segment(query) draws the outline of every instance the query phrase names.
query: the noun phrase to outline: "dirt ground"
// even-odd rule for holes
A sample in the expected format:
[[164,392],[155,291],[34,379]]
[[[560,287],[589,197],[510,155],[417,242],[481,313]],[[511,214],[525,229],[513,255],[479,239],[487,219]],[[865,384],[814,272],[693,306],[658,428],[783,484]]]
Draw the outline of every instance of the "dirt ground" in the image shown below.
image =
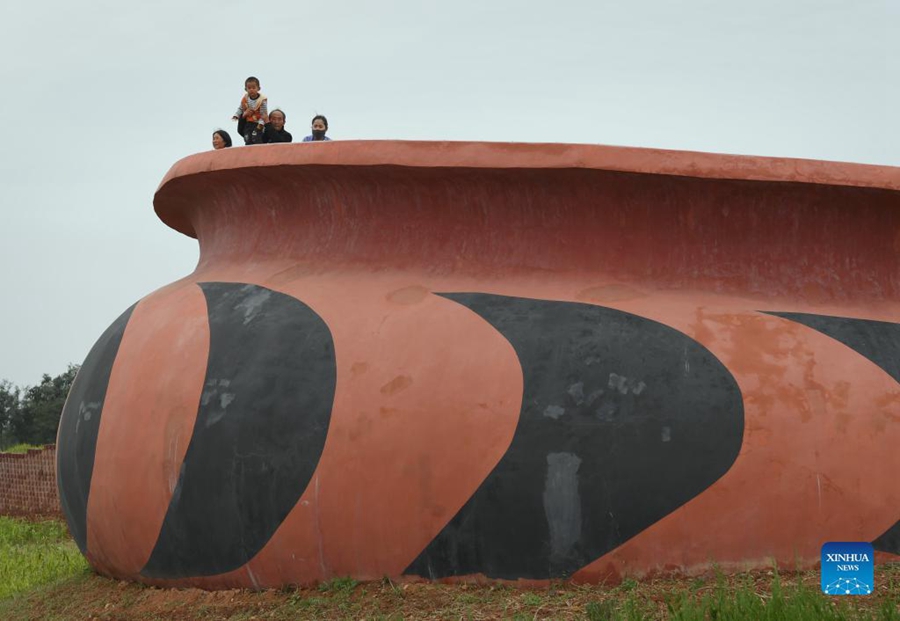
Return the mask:
[[[638,583],[628,580],[615,587],[583,586],[561,584],[541,589],[525,589],[509,585],[439,584],[422,583],[396,584],[386,581],[358,584],[348,579],[338,579],[317,588],[255,591],[235,590],[212,592],[195,589],[171,590],[115,581],[88,574],[30,592],[23,596],[0,603],[0,617],[6,621],[82,619],[94,621],[168,620],[175,621],[213,620],[378,619],[461,619],[472,620],[495,619],[566,619],[667,618],[668,603],[680,597],[700,598],[723,587],[729,592],[752,591],[761,599],[772,598],[773,571],[762,571],[726,577],[713,575],[699,578],[668,577]],[[900,567],[890,566],[876,569],[876,593],[866,597],[844,598],[840,604],[874,614],[887,605],[900,616]],[[786,594],[801,584],[817,598],[818,572],[805,572],[777,576]],[[641,612],[641,616],[628,615],[628,610]],[[827,598],[837,604],[841,598]]]

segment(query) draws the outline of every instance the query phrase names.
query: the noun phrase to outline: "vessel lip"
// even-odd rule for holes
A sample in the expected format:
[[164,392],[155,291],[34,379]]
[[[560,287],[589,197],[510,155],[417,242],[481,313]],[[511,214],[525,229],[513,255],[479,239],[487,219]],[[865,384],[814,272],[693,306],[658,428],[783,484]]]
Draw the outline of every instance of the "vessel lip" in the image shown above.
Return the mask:
[[900,167],[805,159],[755,156],[589,144],[381,140],[349,140],[324,142],[258,145],[203,152],[188,156],[176,162],[162,179],[154,197],[154,208],[166,225],[195,238],[193,227],[185,222],[173,220],[162,213],[166,198],[161,195],[163,188],[173,180],[209,172],[270,167],[316,166],[365,167],[385,166],[428,169],[437,168],[526,170],[578,169],[710,179],[797,183],[867,188],[900,191]]

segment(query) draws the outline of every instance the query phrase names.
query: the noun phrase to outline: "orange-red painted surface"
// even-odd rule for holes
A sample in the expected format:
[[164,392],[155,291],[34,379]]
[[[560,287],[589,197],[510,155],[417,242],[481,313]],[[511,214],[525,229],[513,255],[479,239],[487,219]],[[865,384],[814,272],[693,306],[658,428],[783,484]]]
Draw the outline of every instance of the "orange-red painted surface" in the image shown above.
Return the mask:
[[[157,190],[153,206],[165,224],[200,241],[201,259],[193,274],[137,303],[113,365],[97,445],[87,513],[87,556],[100,571],[117,577],[217,588],[305,583],[345,575],[366,579],[399,577],[472,496],[511,446],[523,404],[523,369],[511,344],[479,315],[435,293],[469,292],[603,306],[659,322],[700,343],[726,367],[741,391],[744,427],[740,451],[728,471],[697,496],[568,577],[587,582],[667,570],[701,571],[714,564],[726,568],[816,563],[822,543],[835,540],[874,541],[900,520],[900,495],[894,478],[900,470],[900,384],[873,361],[823,333],[765,311],[802,313],[894,323],[900,318],[900,168],[582,145],[338,141],[320,144],[268,145],[196,154],[175,164]],[[335,348],[336,385],[330,423],[320,461],[299,500],[266,544],[247,564],[226,573],[165,580],[140,576],[160,531],[197,414],[210,342],[201,282],[248,283],[290,296],[309,306],[328,325]]]

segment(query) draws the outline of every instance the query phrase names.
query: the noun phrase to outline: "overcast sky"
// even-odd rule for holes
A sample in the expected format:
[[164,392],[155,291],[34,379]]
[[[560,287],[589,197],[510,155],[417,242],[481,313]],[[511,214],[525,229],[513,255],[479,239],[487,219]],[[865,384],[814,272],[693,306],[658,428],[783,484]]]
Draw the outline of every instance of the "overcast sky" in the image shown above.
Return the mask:
[[207,2],[160,0],[154,2],[31,0],[4,4],[0,70],[5,92],[4,148],[0,152],[0,255],[4,285],[0,307],[0,378],[27,386],[82,360],[104,329],[131,303],[193,270],[197,259],[197,242],[170,230],[154,216],[151,197],[163,175],[181,157],[207,149],[215,127],[229,129],[247,75],[258,75],[271,104],[287,111],[287,129],[300,139],[315,112],[327,114],[333,139],[429,139],[593,143],[837,160],[900,166],[900,0],[602,0],[539,2],[524,0],[446,0]]

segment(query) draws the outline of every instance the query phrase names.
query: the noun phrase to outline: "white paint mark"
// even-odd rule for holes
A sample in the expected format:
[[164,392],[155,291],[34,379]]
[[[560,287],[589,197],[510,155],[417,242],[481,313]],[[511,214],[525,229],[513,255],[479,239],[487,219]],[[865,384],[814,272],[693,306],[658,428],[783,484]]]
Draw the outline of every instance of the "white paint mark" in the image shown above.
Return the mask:
[[235,393],[224,392],[230,385],[231,381],[228,379],[220,379],[212,378],[205,383],[207,387],[201,394],[201,406],[205,408],[211,406],[206,412],[205,426],[208,428],[217,423],[225,416],[227,407],[237,398]]
[[177,505],[180,499],[180,496],[183,490],[183,486],[184,474],[186,467],[186,462],[182,462],[181,466],[179,470],[177,478],[177,482],[171,496],[170,505]]
[[544,410],[543,415],[546,417],[551,418],[555,420],[559,419],[565,412],[565,408],[558,406],[554,405],[550,405]]
[[662,442],[669,442],[671,439],[671,428],[667,426],[663,426],[665,427],[662,427],[662,431],[661,436]]
[[250,578],[255,590],[260,590],[259,584],[249,564],[245,567],[247,567],[247,571],[248,575]]
[[608,387],[617,390],[620,394],[625,395],[630,392],[635,395],[639,395],[647,386],[643,381],[630,379],[628,377],[619,375],[615,373],[610,373],[608,383]]
[[570,453],[548,453],[547,458],[548,467],[543,495],[544,508],[549,527],[551,558],[555,560],[561,560],[569,557],[582,535],[581,501],[578,486],[578,470],[582,461],[577,455]]
[[615,389],[622,394],[627,394],[627,389],[626,384],[627,378],[619,375],[615,373],[610,373],[608,383],[608,387]]
[[206,386],[211,388],[211,389],[203,391],[201,395],[201,405],[206,406],[210,401],[217,393],[216,386],[218,380],[212,379],[206,383]]
[[570,386],[567,391],[574,401],[576,406],[580,406],[584,401],[584,382],[579,382]]
[[210,412],[207,416],[205,423],[205,427],[209,428],[221,421],[225,414],[225,410],[218,410],[216,411]]
[[169,493],[173,494],[178,481],[178,472],[175,466],[177,459],[178,451],[179,437],[177,434],[170,437],[169,448],[167,458],[165,463],[168,475]]
[[[243,325],[246,325],[255,319],[261,310],[263,306],[271,296],[272,292],[264,289],[260,289],[249,295],[240,303],[235,306],[235,310],[242,310],[244,313],[244,318]],[[248,284],[242,291],[247,291],[256,288]]]
[[[86,403],[82,401],[79,405],[79,417],[77,418],[82,418],[86,422],[90,421],[95,411],[99,411],[102,402],[90,402]],[[77,423],[76,428],[77,430]]]

